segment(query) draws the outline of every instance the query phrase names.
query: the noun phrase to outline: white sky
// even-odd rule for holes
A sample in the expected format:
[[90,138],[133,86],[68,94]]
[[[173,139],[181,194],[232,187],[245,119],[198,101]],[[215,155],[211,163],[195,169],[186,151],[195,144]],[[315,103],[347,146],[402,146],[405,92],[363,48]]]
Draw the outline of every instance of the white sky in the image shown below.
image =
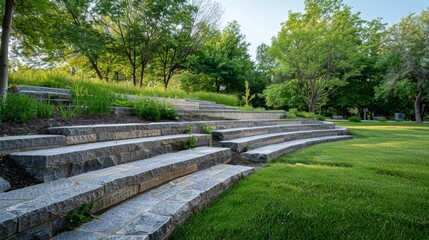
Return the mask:
[[[304,0],[216,0],[223,6],[225,10],[222,20],[222,27],[232,20],[237,20],[241,27],[241,31],[246,37],[246,42],[250,43],[249,52],[255,58],[256,48],[262,43],[271,44],[271,38],[277,35],[280,30],[281,23],[286,21],[288,16],[288,11],[301,12],[304,10]],[[406,16],[410,13],[419,13],[424,9],[429,7],[429,0],[344,0],[345,3],[352,7],[355,12],[360,12],[363,19],[371,20],[379,17],[383,18],[383,22],[387,23],[390,25],[399,22],[401,18]]]

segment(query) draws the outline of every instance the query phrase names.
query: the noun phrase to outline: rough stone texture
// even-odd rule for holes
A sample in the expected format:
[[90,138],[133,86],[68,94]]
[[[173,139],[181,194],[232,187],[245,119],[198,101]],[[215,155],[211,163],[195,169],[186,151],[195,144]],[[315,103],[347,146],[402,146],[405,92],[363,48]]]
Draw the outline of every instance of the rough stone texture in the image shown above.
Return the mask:
[[0,178],[0,193],[4,192],[11,189],[11,187],[10,183],[1,177]]
[[99,216],[96,220],[82,225],[79,229],[69,232],[63,233],[54,238],[55,240],[74,239],[83,234],[90,236],[97,236],[102,233],[108,237],[116,238],[118,237],[131,238],[166,239],[176,226],[180,225],[196,211],[204,207],[212,200],[239,180],[244,177],[254,172],[253,168],[248,167],[219,164],[208,169],[185,176],[177,179],[145,193],[141,194],[110,209]]
[[24,91],[28,91],[47,92],[53,92],[58,93],[71,94],[71,91],[68,89],[59,88],[41,87],[37,86],[19,85],[15,85],[17,86],[12,86],[12,90],[14,93]]
[[286,132],[266,134],[254,136],[235,139],[220,142],[223,147],[229,147],[235,152],[242,152],[247,148],[253,149],[265,146],[294,140],[327,136],[345,135],[349,132],[343,128],[337,128],[335,129],[313,130]]
[[203,110],[195,110],[183,111],[181,110],[177,111],[177,114],[183,116],[201,116],[216,117],[228,119],[279,119],[287,113],[282,111],[280,112],[270,112],[266,111],[262,112],[250,111],[246,112],[246,111],[224,109],[218,110],[220,109],[213,109],[209,110],[205,109]]
[[17,231],[17,227],[18,221],[17,216],[6,211],[0,209],[0,237],[10,236],[11,235]]
[[[54,223],[61,223],[61,218],[70,211],[90,202],[97,202],[91,212],[97,212],[117,204],[142,192],[149,188],[141,185],[150,185],[150,188],[155,187],[178,177],[192,173],[217,164],[228,162],[231,157],[230,149],[220,148],[200,147],[194,149],[168,154],[96,171],[72,177],[0,194],[0,202],[4,203],[4,208],[0,209],[0,226],[7,226],[8,231],[4,230],[0,238],[5,238],[13,233],[15,237],[24,236],[29,232],[36,232],[41,236],[50,236],[58,230]],[[175,194],[180,190],[190,186],[196,182],[190,181],[184,181],[180,184],[176,182],[163,190],[145,198],[147,205],[135,204],[132,200],[125,203],[140,207],[129,211],[131,215],[139,209],[148,209],[154,204],[159,204],[161,199],[167,199]],[[172,201],[183,201],[180,199],[172,199]],[[210,162],[211,166],[201,162]],[[123,210],[116,214],[124,214]],[[176,222],[174,215],[172,221]],[[110,219],[115,219],[111,215]],[[170,187],[177,186],[177,188]]]
[[[192,137],[188,134],[152,137],[116,141],[102,142],[48,149],[44,150],[21,152],[10,154],[10,157],[16,161],[20,165],[24,166],[31,175],[40,180],[45,182],[57,179],[76,175],[95,170],[113,166],[119,164],[138,160],[163,153],[182,149],[183,144]],[[204,134],[193,134],[197,139],[196,146],[211,146],[211,136]]]
[[40,149],[53,147],[64,146],[66,142],[65,141],[65,136],[57,135],[24,135],[22,136],[14,136],[0,137],[0,156],[3,156],[11,152],[16,152],[22,150]]
[[271,145],[255,149],[241,154],[242,157],[249,160],[259,163],[264,163],[282,155],[307,146],[316,144],[321,143],[343,140],[351,139],[354,137],[350,135],[345,135],[343,136],[332,136],[303,139],[299,140],[291,141],[273,145]]
[[285,132],[296,131],[309,130],[332,129],[336,126],[332,123],[327,123],[321,122],[317,124],[298,124],[276,125],[271,126],[249,127],[231,128],[211,131],[213,136],[217,140],[222,141],[252,136],[273,133]]

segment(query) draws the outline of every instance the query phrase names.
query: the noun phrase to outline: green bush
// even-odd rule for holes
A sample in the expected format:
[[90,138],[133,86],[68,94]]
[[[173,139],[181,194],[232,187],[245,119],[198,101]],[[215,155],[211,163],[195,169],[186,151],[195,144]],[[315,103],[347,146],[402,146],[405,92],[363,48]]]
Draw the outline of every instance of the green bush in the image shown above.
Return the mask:
[[0,100],[0,121],[5,122],[20,123],[24,123],[28,121],[37,117],[37,105],[36,101],[32,98],[26,95],[20,95],[8,94],[4,102]]
[[281,118],[284,119],[292,119],[296,118],[296,115],[294,113],[290,112],[291,113],[288,113],[282,116]]
[[204,134],[210,134],[215,128],[211,126],[202,125],[200,126],[201,128],[201,132]]
[[315,115],[315,119],[322,121],[325,121],[326,120],[325,116],[321,115]]
[[160,104],[159,107],[160,112],[161,116],[161,119],[165,119],[178,120],[177,114],[173,106],[169,104]]
[[161,114],[159,108],[159,102],[155,100],[149,99],[144,99],[134,103],[134,114],[144,119],[152,121],[159,121],[161,118]]
[[183,143],[182,148],[183,150],[192,149],[196,147],[197,138],[195,136],[191,136],[188,141],[184,142]]
[[348,118],[348,121],[353,122],[361,122],[361,118],[358,116],[352,116]]
[[384,117],[382,117],[377,120],[380,122],[385,122],[388,120]]

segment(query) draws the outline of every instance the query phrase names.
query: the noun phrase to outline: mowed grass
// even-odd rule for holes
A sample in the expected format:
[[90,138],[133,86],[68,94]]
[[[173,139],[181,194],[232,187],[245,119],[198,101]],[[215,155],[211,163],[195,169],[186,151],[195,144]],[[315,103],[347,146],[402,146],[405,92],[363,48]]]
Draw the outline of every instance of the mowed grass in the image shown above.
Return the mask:
[[173,239],[429,239],[429,124],[417,125],[413,123],[353,123],[343,122],[337,124],[348,128],[355,135],[355,139],[318,145],[294,152],[265,165],[263,169],[243,180],[216,200],[208,208],[197,214],[173,233]]

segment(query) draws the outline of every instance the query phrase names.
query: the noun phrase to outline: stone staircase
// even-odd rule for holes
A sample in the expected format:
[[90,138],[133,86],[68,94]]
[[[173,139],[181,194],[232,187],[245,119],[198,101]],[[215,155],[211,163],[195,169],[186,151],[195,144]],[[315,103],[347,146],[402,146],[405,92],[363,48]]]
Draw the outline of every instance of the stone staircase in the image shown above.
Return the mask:
[[[280,155],[313,144],[351,138],[346,129],[336,127],[333,123],[301,119],[288,120],[272,119],[258,119],[254,120],[230,120],[125,124],[111,124],[57,127],[48,129],[52,135],[0,137],[0,154],[8,156],[22,166],[32,175],[44,183],[21,189],[0,193],[0,239],[82,239],[165,239],[179,225],[239,180],[256,171],[252,167],[227,164],[235,157],[242,158],[255,163],[262,163]],[[97,219],[82,225],[77,229],[64,232],[68,224],[68,214],[83,206],[91,206],[91,213],[99,215]],[[191,141],[196,148],[184,149]],[[206,129],[214,129],[210,134]]]
[[22,85],[16,85],[9,88],[9,92],[16,94],[23,94],[31,96],[35,98],[36,100],[41,101],[48,102],[55,105],[69,105],[72,103],[72,99],[71,90],[59,88],[41,87]]

